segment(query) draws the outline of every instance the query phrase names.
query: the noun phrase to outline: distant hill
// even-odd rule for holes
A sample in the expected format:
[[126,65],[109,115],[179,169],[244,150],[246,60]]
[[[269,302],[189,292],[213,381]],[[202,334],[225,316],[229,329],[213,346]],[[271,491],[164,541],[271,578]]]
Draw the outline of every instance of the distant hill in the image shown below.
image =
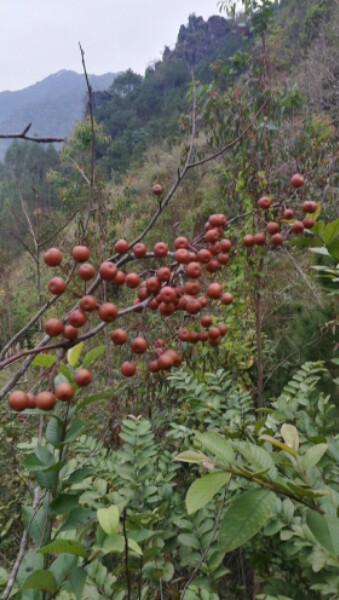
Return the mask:
[[[28,124],[32,123],[31,133],[56,137],[65,137],[71,132],[76,121],[82,118],[85,112],[86,83],[83,75],[70,70],[62,70],[30,86],[18,91],[8,91],[0,92],[0,133],[15,133],[23,130]],[[108,73],[101,75],[88,75],[94,91],[104,90],[109,88],[117,74],[113,73]],[[0,159],[2,159],[7,148],[11,142],[6,140],[0,140]]]

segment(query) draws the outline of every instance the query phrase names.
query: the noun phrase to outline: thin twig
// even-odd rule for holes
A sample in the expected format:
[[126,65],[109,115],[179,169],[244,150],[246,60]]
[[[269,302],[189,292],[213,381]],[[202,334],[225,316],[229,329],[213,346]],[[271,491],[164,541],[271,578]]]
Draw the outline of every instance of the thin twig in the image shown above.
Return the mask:
[[22,139],[27,141],[31,141],[39,143],[61,143],[65,141],[65,138],[46,137],[34,136],[28,136],[27,133],[33,124],[31,122],[22,132],[18,133],[10,133],[6,134],[4,133],[0,133],[0,139]]

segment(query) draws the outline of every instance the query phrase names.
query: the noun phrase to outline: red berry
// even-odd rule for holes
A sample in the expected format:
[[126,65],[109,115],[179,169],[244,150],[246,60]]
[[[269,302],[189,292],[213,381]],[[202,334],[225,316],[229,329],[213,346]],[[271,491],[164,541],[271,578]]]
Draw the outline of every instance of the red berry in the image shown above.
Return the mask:
[[254,237],[254,236],[250,234],[246,234],[243,239],[243,245],[247,247],[250,247],[254,245],[255,244]]
[[115,251],[120,254],[126,253],[129,247],[129,243],[124,239],[120,239],[115,243],[114,247]]
[[293,218],[294,216],[294,210],[290,208],[286,208],[283,213],[283,219],[289,220]]
[[139,258],[144,256],[146,254],[147,250],[146,245],[141,242],[137,243],[133,246],[133,252],[135,256],[135,257]]
[[306,217],[303,221],[304,227],[308,229],[310,229],[315,225],[315,221],[314,219],[310,217]]
[[304,184],[304,178],[301,174],[297,173],[296,173],[290,178],[290,182],[291,186],[295,188],[299,188],[303,186]]
[[83,387],[87,386],[91,383],[92,379],[92,375],[90,371],[85,368],[81,368],[76,371],[76,372],[74,377],[75,381],[79,387]]
[[304,230],[304,224],[302,221],[298,221],[298,220],[292,223],[290,228],[293,233],[297,233],[298,234],[303,232]]
[[19,390],[14,390],[10,395],[7,401],[11,409],[17,412],[20,412],[28,408],[29,402],[28,394],[24,392]]
[[161,184],[157,183],[153,185],[152,189],[152,193],[157,196],[162,194],[163,190]]
[[63,257],[63,253],[57,248],[50,248],[45,252],[44,257],[44,261],[46,265],[53,267],[60,265],[62,261]]
[[226,238],[224,238],[219,241],[221,251],[224,252],[229,252],[232,246],[232,241]]
[[168,281],[171,275],[171,270],[167,267],[161,267],[156,271],[156,275],[160,282]]
[[78,268],[78,274],[82,280],[87,281],[91,279],[95,276],[95,269],[93,265],[87,262],[83,262]]
[[282,237],[281,233],[277,233],[273,235],[272,235],[271,239],[271,243],[276,246],[282,244],[284,240],[283,235]]
[[318,207],[317,202],[313,201],[303,201],[301,209],[302,207],[303,212],[308,213],[315,213]]
[[202,274],[202,270],[201,265],[197,262],[191,262],[185,267],[185,272],[188,277],[197,278]]
[[228,292],[226,292],[222,294],[221,299],[222,304],[227,305],[231,304],[233,302],[234,298],[232,294]]
[[102,279],[106,281],[113,281],[115,278],[117,274],[118,270],[117,266],[112,262],[108,261],[104,261],[100,266],[99,269],[99,273]]
[[216,282],[209,285],[206,291],[206,295],[210,298],[214,299],[218,299],[221,298],[222,294],[222,287],[218,282],[217,284]]
[[258,206],[260,209],[264,209],[266,210],[271,206],[271,202],[272,203],[270,198],[266,196],[264,196],[260,198],[258,202]]
[[60,277],[54,277],[49,281],[48,285],[48,289],[52,294],[57,296],[60,295],[65,291],[67,286],[65,280]]
[[74,247],[72,251],[72,255],[75,261],[80,262],[82,262],[88,260],[90,256],[90,251],[87,246],[80,245],[78,245]]
[[187,249],[189,246],[189,241],[183,236],[178,236],[174,241],[174,246],[175,250],[177,250],[181,248],[183,248]]
[[50,410],[55,406],[56,400],[55,396],[52,392],[48,391],[42,391],[44,392],[39,392],[35,397],[36,408],[39,408],[43,410]]
[[56,396],[59,400],[68,402],[73,398],[74,392],[72,385],[68,382],[64,381],[57,384],[57,385],[55,389],[55,394]]
[[51,337],[55,337],[63,333],[64,327],[64,325],[62,321],[56,318],[52,318],[48,320],[47,320],[44,326],[44,329],[47,335]]
[[148,346],[147,341],[142,337],[137,337],[132,340],[131,345],[131,351],[137,354],[141,354],[146,351],[146,350]]
[[90,312],[96,309],[97,307],[97,301],[94,295],[84,295],[80,300],[79,305],[81,309],[81,310]]
[[115,320],[117,318],[118,314],[118,307],[115,305],[109,302],[105,302],[100,305],[100,306],[98,311],[99,317],[102,321],[107,322],[111,322]]
[[169,286],[165,286],[160,290],[159,297],[161,302],[170,303],[171,303],[175,301],[177,297],[177,293],[175,289]]
[[266,237],[264,233],[262,232],[257,232],[254,236],[254,243],[257,245],[264,245],[266,241]]
[[158,292],[161,286],[161,283],[158,277],[151,277],[146,280],[146,286],[147,296],[149,292],[150,293]]
[[168,246],[166,243],[162,242],[159,242],[155,244],[153,249],[155,256],[159,257],[163,257],[167,255],[168,251]]
[[273,235],[279,232],[280,231],[280,227],[279,223],[272,221],[268,223],[267,222],[266,228],[267,232],[271,235]]
[[134,361],[126,361],[121,364],[120,369],[121,374],[127,377],[131,377],[136,373],[137,367]]
[[110,335],[113,342],[117,345],[122,345],[126,342],[128,338],[128,334],[127,331],[121,328],[116,328],[118,329],[113,330]]
[[77,338],[78,336],[78,329],[75,327],[71,325],[68,324],[64,326],[63,335],[66,339],[73,340]]
[[74,310],[70,312],[68,316],[68,320],[69,324],[76,328],[80,327],[86,323],[87,319],[86,313],[79,309],[74,309]]
[[132,289],[133,289],[139,286],[140,282],[140,278],[138,274],[134,272],[130,272],[132,273],[128,273],[125,277],[125,282],[126,286]]

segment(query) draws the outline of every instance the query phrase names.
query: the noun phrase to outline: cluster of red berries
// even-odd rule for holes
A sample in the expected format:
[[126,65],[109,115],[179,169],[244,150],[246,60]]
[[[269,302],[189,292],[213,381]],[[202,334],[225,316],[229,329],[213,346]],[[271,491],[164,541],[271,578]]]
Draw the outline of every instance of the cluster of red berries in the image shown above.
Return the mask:
[[[304,232],[304,229],[310,229],[314,226],[315,222],[311,215],[317,211],[318,206],[315,201],[306,200],[301,203],[300,208],[305,215],[303,219],[291,221],[295,216],[295,211],[291,208],[284,208],[281,213],[282,224],[278,221],[270,221],[266,223],[265,230],[252,235],[248,234],[244,236],[243,241],[244,246],[251,247],[257,245],[261,246],[266,244],[266,232],[270,237],[270,241],[273,246],[277,246],[281,245],[289,234],[300,234]],[[295,189],[301,188],[304,184],[304,178],[300,173],[295,173],[290,180],[291,186]],[[258,208],[266,211],[272,206],[272,200],[267,196],[262,196],[258,201]],[[285,232],[281,232],[281,225],[288,225]]]
[[[21,412],[26,409],[32,409],[36,408],[47,411],[52,410],[54,407],[57,399],[66,402],[71,402],[74,395],[74,388],[72,384],[66,381],[62,381],[55,386],[54,392],[49,390],[41,391],[36,394],[19,390],[13,391],[8,398],[8,404],[15,412]],[[88,386],[92,380],[92,374],[88,369],[82,368],[77,370],[74,376],[74,382],[80,387]]]
[[[99,275],[101,280],[120,286],[124,284],[132,290],[137,288],[137,296],[133,302],[135,312],[140,312],[147,309],[158,312],[165,317],[177,311],[183,312],[184,319],[192,318],[206,308],[211,300],[217,300],[224,305],[229,305],[233,300],[232,294],[225,292],[219,283],[205,280],[229,262],[232,242],[224,236],[224,229],[227,223],[227,217],[223,214],[213,214],[208,219],[204,232],[191,241],[182,236],[175,238],[173,251],[162,241],[155,244],[151,253],[142,241],[131,246],[125,239],[118,240],[113,247],[117,255],[114,261],[104,261],[97,270],[89,261],[91,251],[85,246],[75,246],[72,251],[72,257],[78,263],[77,274],[80,279],[86,282]],[[68,340],[75,341],[79,334],[79,329],[88,321],[89,313],[95,313],[102,322],[111,323],[119,317],[119,310],[116,305],[108,301],[100,303],[93,294],[84,293],[79,300],[78,306],[69,313],[65,321],[53,317],[46,321],[44,327],[46,333],[51,337],[62,336]],[[139,335],[130,340],[130,349],[133,355],[139,356],[146,352],[151,355],[148,365],[149,372],[154,373],[163,369],[169,369],[180,364],[181,358],[177,350],[165,347],[165,343],[150,343],[143,337]],[[177,340],[187,342],[208,342],[213,346],[217,346],[228,327],[222,323],[214,327],[211,315],[203,315],[200,320],[201,331],[196,331],[181,327],[177,333]],[[143,281],[137,272],[124,273],[118,266],[134,258],[167,259],[167,263],[157,268],[149,268]],[[44,254],[44,262],[50,267],[57,267],[62,264],[63,254],[59,248],[51,248]],[[48,282],[48,290],[58,296],[67,291],[68,285],[63,277],[55,276]],[[16,391],[9,398],[9,405],[16,410],[27,408],[27,393]],[[128,341],[128,331],[122,328],[117,328],[110,333],[113,344],[121,346]],[[137,367],[135,360],[128,360],[121,363],[120,370],[123,376],[130,377],[136,373]],[[60,397],[57,388],[54,394],[48,391],[42,394],[50,394],[48,408],[52,408],[57,398],[71,400],[71,394],[68,398]],[[38,394],[30,401],[42,409]],[[17,402],[16,393],[21,401]]]

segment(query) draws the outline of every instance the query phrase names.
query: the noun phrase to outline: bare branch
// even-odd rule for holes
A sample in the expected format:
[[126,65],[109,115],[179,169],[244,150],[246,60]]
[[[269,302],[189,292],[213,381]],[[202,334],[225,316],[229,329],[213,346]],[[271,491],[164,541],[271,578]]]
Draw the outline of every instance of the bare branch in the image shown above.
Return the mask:
[[61,143],[65,141],[65,138],[48,137],[32,136],[27,136],[27,133],[32,126],[31,122],[22,132],[16,133],[10,133],[6,134],[4,133],[0,133],[0,139],[21,139],[34,142],[41,143]]

